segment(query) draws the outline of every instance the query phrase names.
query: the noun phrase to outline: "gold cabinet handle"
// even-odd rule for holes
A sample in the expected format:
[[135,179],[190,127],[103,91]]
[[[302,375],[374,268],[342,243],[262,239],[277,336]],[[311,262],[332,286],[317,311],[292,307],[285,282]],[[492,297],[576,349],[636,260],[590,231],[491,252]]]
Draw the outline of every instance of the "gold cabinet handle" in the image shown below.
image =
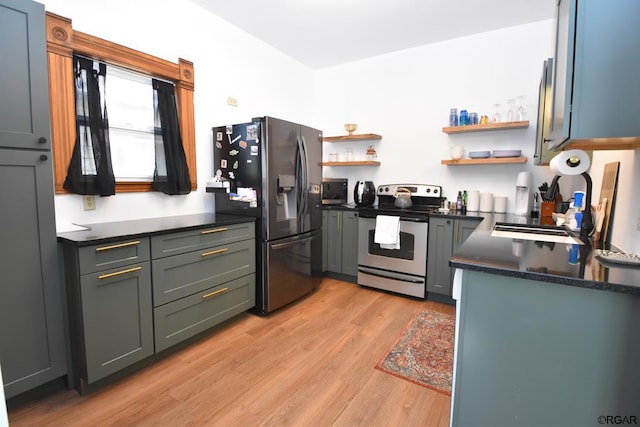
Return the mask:
[[223,249],[218,249],[213,251],[202,253],[201,256],[204,257],[221,253],[228,251],[228,248],[221,248]]
[[123,270],[116,272],[100,275],[99,274],[98,279],[104,279],[124,274],[141,270],[143,268],[139,266]]
[[139,245],[141,241],[132,241],[130,242],[129,242],[113,245],[101,247],[96,248],[96,252],[98,252],[115,249],[131,246]]
[[208,299],[217,295],[219,295],[225,293],[230,289],[226,287],[225,288],[217,290],[207,294],[202,295],[202,298],[203,300]]
[[459,221],[456,221],[455,239],[455,242],[458,243],[459,243]]
[[221,228],[206,230],[201,231],[202,236],[203,235],[220,232],[227,231],[228,229],[227,227],[223,227]]

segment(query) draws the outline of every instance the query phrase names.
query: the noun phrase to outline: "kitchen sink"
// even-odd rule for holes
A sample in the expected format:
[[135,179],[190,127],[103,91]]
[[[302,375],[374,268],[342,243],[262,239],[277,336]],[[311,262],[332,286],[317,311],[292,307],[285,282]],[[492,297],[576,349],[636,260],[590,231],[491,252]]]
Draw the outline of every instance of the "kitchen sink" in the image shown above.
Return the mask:
[[564,226],[546,225],[535,225],[511,223],[505,223],[499,222],[495,224],[490,236],[518,239],[573,244],[584,244],[581,240],[573,235],[569,229]]

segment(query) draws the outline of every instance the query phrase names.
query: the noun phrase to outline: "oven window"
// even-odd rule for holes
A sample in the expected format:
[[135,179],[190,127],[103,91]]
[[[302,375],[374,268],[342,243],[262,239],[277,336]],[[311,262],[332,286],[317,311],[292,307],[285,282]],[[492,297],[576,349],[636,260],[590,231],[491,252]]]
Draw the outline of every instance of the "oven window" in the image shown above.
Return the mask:
[[413,261],[415,253],[415,238],[413,234],[402,232],[400,232],[400,249],[382,249],[379,244],[374,242],[375,229],[369,230],[368,247],[368,253],[374,255],[385,256],[383,257],[408,260]]

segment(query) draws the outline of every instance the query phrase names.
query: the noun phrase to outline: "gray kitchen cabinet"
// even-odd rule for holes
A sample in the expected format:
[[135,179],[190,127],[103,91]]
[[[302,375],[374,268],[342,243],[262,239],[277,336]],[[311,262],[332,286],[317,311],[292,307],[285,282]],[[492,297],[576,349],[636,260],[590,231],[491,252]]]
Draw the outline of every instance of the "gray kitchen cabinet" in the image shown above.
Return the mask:
[[636,53],[640,36],[640,3],[636,0],[619,0],[612,2],[605,0],[560,0],[557,5],[555,54],[554,59],[552,110],[549,135],[545,137],[550,149],[571,148],[598,149],[627,149],[640,146],[640,123],[637,119],[637,101],[640,97],[640,85],[635,83],[640,72],[640,59]]
[[255,224],[252,222],[239,224],[153,236],[152,240],[155,343],[155,351],[159,352],[237,315],[255,306],[255,273],[256,269],[255,252]]
[[64,245],[65,264],[69,315],[73,383],[80,393],[85,393],[92,384],[154,354],[152,306],[152,293],[149,237],[145,237],[83,247],[68,244]]
[[62,303],[62,290],[56,243],[52,157],[50,151],[50,132],[48,86],[45,37],[45,13],[43,4],[22,0],[0,0],[0,53],[6,65],[0,68],[0,187],[1,208],[0,213],[0,270],[3,276],[0,285],[0,361],[3,372],[4,395],[10,398],[66,375],[67,366]]
[[182,231],[168,230],[151,235],[141,235],[118,241],[79,247],[76,241],[62,239],[65,261],[74,387],[82,394],[99,387],[113,374],[127,372],[126,369],[251,308],[255,305],[255,226],[252,221],[221,226],[208,226]]
[[0,145],[7,148],[51,150],[50,135],[49,100],[45,30],[46,30],[44,5],[28,0],[0,0],[0,52],[5,66],[0,67],[0,98],[2,102],[0,109]]
[[449,260],[458,247],[468,238],[482,220],[481,218],[467,218],[431,217],[429,220],[427,274],[427,292],[443,295],[450,297],[452,288],[453,271],[449,264]]
[[217,286],[154,308],[154,317],[156,352],[162,351],[170,347],[198,334],[255,306],[255,272],[230,281]]
[[453,386],[451,425],[455,427],[472,426],[476,427],[517,426],[521,427],[560,426],[635,425],[635,421],[625,422],[622,417],[637,417],[640,392],[640,371],[636,368],[640,356],[640,342],[637,338],[637,329],[640,324],[640,299],[637,295],[503,275],[464,269],[462,273],[456,316],[455,382]]
[[341,275],[353,277],[352,281],[356,282],[357,273],[358,251],[358,213],[341,210],[329,210],[324,212],[326,215],[326,243],[327,271]]

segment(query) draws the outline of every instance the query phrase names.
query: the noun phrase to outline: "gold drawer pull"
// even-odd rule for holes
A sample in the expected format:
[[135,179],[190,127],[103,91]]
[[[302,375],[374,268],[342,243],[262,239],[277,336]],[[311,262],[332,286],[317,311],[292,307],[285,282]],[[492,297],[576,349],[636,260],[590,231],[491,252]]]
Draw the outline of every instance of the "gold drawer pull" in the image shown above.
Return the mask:
[[230,289],[228,288],[222,288],[224,289],[220,289],[207,294],[202,295],[202,299],[208,299],[217,295],[219,295],[225,293]]
[[139,245],[141,241],[132,241],[130,242],[124,243],[108,246],[100,247],[96,248],[96,252],[98,252],[115,249],[131,246]]
[[214,233],[225,231],[229,230],[228,229],[227,227],[225,227],[221,228],[213,229],[209,230],[205,230],[201,231],[201,233],[202,235]]
[[221,253],[225,252],[229,249],[227,248],[221,248],[223,249],[218,249],[213,251],[202,253],[201,256],[204,257]]
[[111,273],[105,274],[98,276],[98,279],[104,279],[124,274],[141,270],[143,268],[139,266],[120,271]]

